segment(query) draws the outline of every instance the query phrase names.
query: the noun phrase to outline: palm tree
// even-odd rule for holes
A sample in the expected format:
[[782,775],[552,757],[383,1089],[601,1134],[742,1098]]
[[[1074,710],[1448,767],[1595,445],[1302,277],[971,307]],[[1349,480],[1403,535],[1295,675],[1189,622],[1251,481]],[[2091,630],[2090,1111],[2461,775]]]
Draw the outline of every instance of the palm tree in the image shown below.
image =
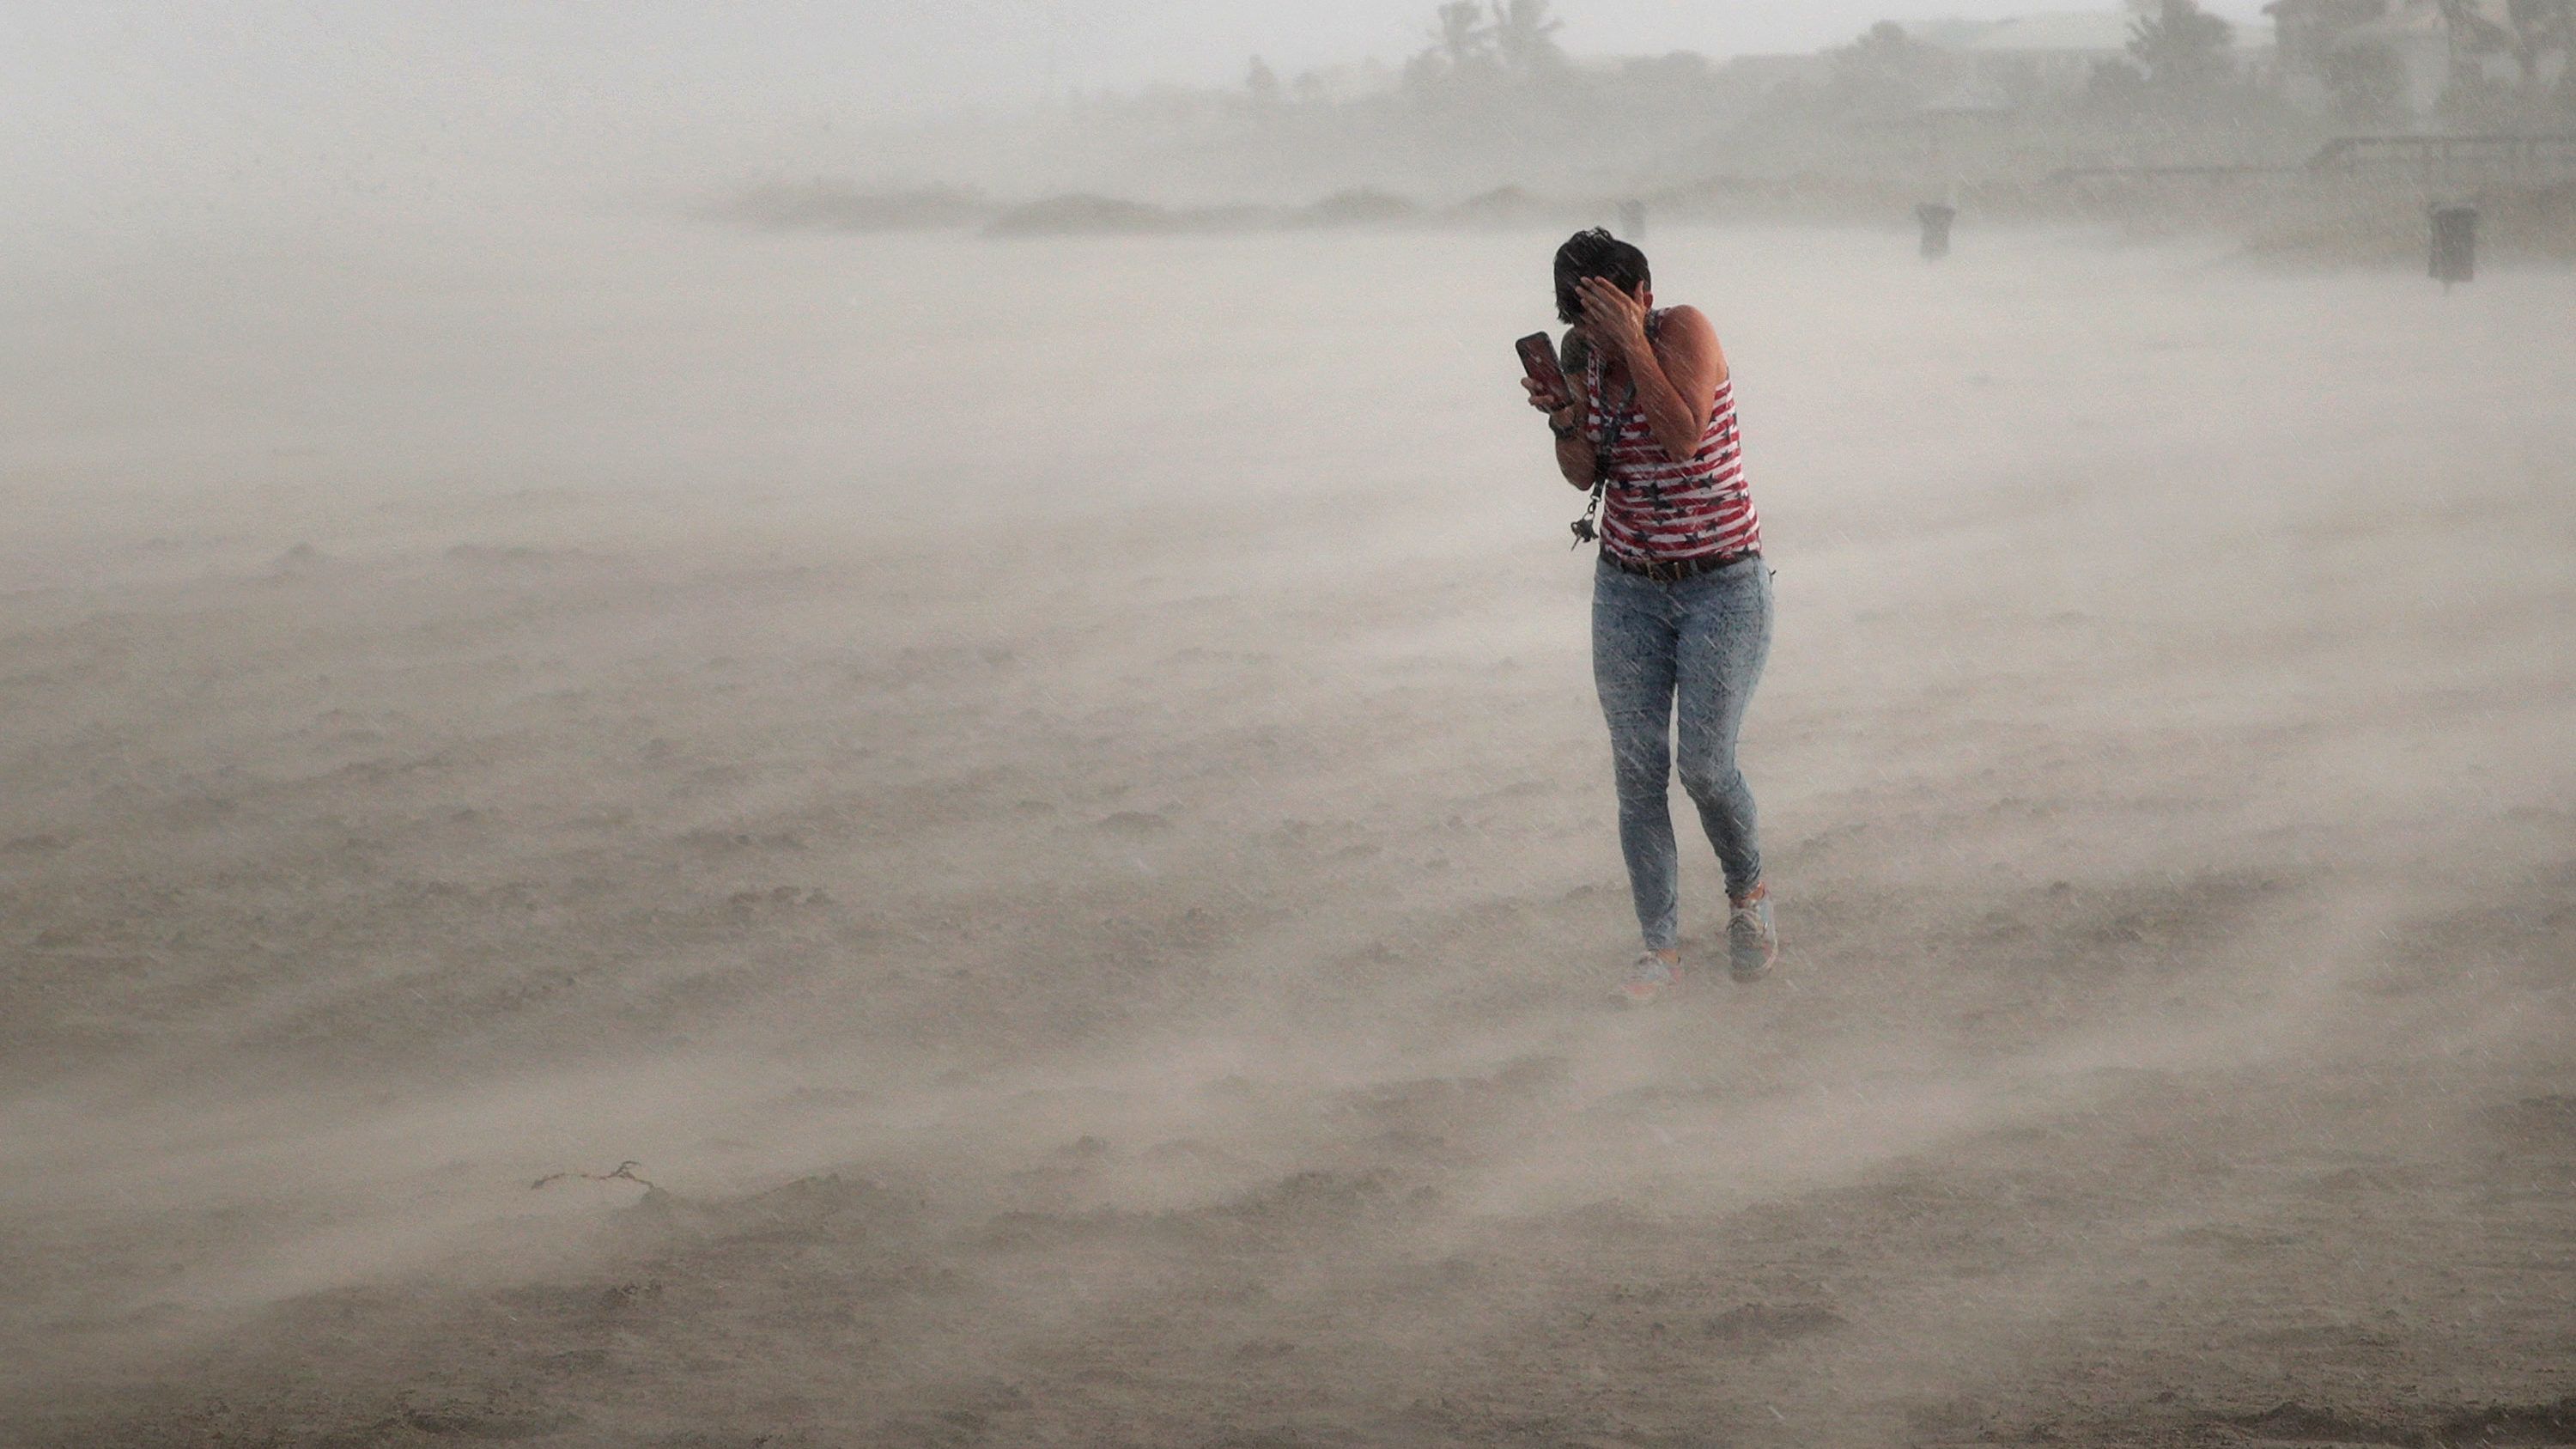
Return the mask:
[[2456,86],[2463,81],[2464,64],[2472,58],[2494,53],[2507,53],[2514,49],[2515,36],[2482,13],[2484,7],[2476,0],[2436,0],[2436,7],[2444,20],[2448,42],[2450,83]]
[[2553,49],[2565,55],[2563,79],[2576,84],[2576,0],[2507,0],[2507,14],[2514,31],[2513,49],[2526,90],[2536,85],[2541,58]]
[[1493,0],[1491,36],[1505,66],[1520,74],[1540,74],[1562,66],[1565,56],[1552,37],[1564,24],[1548,16],[1550,0]]
[[2162,0],[2153,13],[2143,13],[2132,21],[2128,51],[2156,85],[2169,88],[2186,87],[2223,78],[2229,70],[2228,51],[2233,27],[2223,18],[2203,12],[2193,0]]
[[1251,57],[1245,86],[1251,99],[1258,105],[1266,106],[1275,105],[1281,98],[1282,87],[1275,71],[1259,55]]
[[1900,23],[1882,20],[1874,24],[1854,42],[1829,52],[1838,64],[1881,70],[1903,69],[1918,64],[1930,55],[1931,47],[1915,39]]
[[1485,63],[1489,58],[1494,34],[1482,23],[1483,9],[1473,0],[1454,0],[1437,7],[1437,28],[1430,34],[1437,51],[1454,71]]

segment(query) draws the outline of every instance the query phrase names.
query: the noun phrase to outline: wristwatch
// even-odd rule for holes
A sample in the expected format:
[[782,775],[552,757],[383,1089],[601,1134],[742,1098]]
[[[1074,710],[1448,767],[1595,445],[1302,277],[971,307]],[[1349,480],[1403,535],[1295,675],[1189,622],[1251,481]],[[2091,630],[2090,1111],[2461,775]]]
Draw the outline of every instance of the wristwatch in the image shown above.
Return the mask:
[[1580,430],[1578,425],[1570,424],[1561,426],[1556,423],[1553,415],[1549,416],[1549,424],[1554,436],[1560,441],[1569,440],[1577,436]]

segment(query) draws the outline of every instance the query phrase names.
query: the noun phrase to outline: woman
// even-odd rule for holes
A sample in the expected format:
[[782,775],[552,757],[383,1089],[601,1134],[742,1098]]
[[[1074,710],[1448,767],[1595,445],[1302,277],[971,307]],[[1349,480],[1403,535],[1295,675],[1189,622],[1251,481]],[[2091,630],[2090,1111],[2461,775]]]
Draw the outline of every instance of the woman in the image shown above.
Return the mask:
[[1732,978],[1748,983],[1769,974],[1779,950],[1757,844],[1755,803],[1735,761],[1740,723],[1767,656],[1772,624],[1772,581],[1761,559],[1759,521],[1744,481],[1728,366],[1708,318],[1690,306],[1655,309],[1646,259],[1638,248],[1596,228],[1571,237],[1554,257],[1559,319],[1571,324],[1564,348],[1566,393],[1524,378],[1533,406],[1549,414],[1560,471],[1577,488],[1600,486],[1600,547],[1593,601],[1593,671],[1613,743],[1621,841],[1645,948],[1620,989],[1631,1001],[1650,1002],[1679,984],[1677,853],[1667,789],[1675,764],[1724,871],[1731,907],[1726,930]]

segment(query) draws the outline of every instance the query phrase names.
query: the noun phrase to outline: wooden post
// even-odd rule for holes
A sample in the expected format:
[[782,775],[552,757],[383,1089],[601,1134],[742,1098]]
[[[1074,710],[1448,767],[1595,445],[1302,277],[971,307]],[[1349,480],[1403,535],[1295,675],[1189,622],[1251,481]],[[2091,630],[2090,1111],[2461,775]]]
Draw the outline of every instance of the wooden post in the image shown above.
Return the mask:
[[2477,212],[2472,206],[2455,205],[2435,208],[2431,214],[2431,253],[2429,275],[2448,287],[2454,283],[2468,282],[2474,279]]

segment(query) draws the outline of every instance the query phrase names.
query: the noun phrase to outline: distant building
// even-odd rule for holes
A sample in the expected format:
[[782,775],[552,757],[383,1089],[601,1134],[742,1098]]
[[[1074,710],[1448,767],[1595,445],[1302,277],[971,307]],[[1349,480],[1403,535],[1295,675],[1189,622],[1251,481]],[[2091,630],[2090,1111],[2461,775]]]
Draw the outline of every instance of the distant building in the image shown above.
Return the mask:
[[1960,48],[1985,70],[2016,69],[2036,76],[2049,90],[2080,89],[2099,62],[2125,58],[2131,35],[2131,17],[2125,12],[2063,12],[2020,17],[1998,22]]
[[[1981,91],[1998,91],[2023,101],[2036,94],[2062,94],[2084,88],[2100,64],[2129,61],[2137,14],[2130,10],[2037,13],[1977,27],[1972,34],[1952,29],[1942,36],[1948,47],[1971,62]],[[2274,43],[2261,27],[2231,21],[2231,37],[2238,69],[2251,73],[2260,70],[2268,60]],[[1933,32],[1926,28],[1922,38],[1933,39]]]

